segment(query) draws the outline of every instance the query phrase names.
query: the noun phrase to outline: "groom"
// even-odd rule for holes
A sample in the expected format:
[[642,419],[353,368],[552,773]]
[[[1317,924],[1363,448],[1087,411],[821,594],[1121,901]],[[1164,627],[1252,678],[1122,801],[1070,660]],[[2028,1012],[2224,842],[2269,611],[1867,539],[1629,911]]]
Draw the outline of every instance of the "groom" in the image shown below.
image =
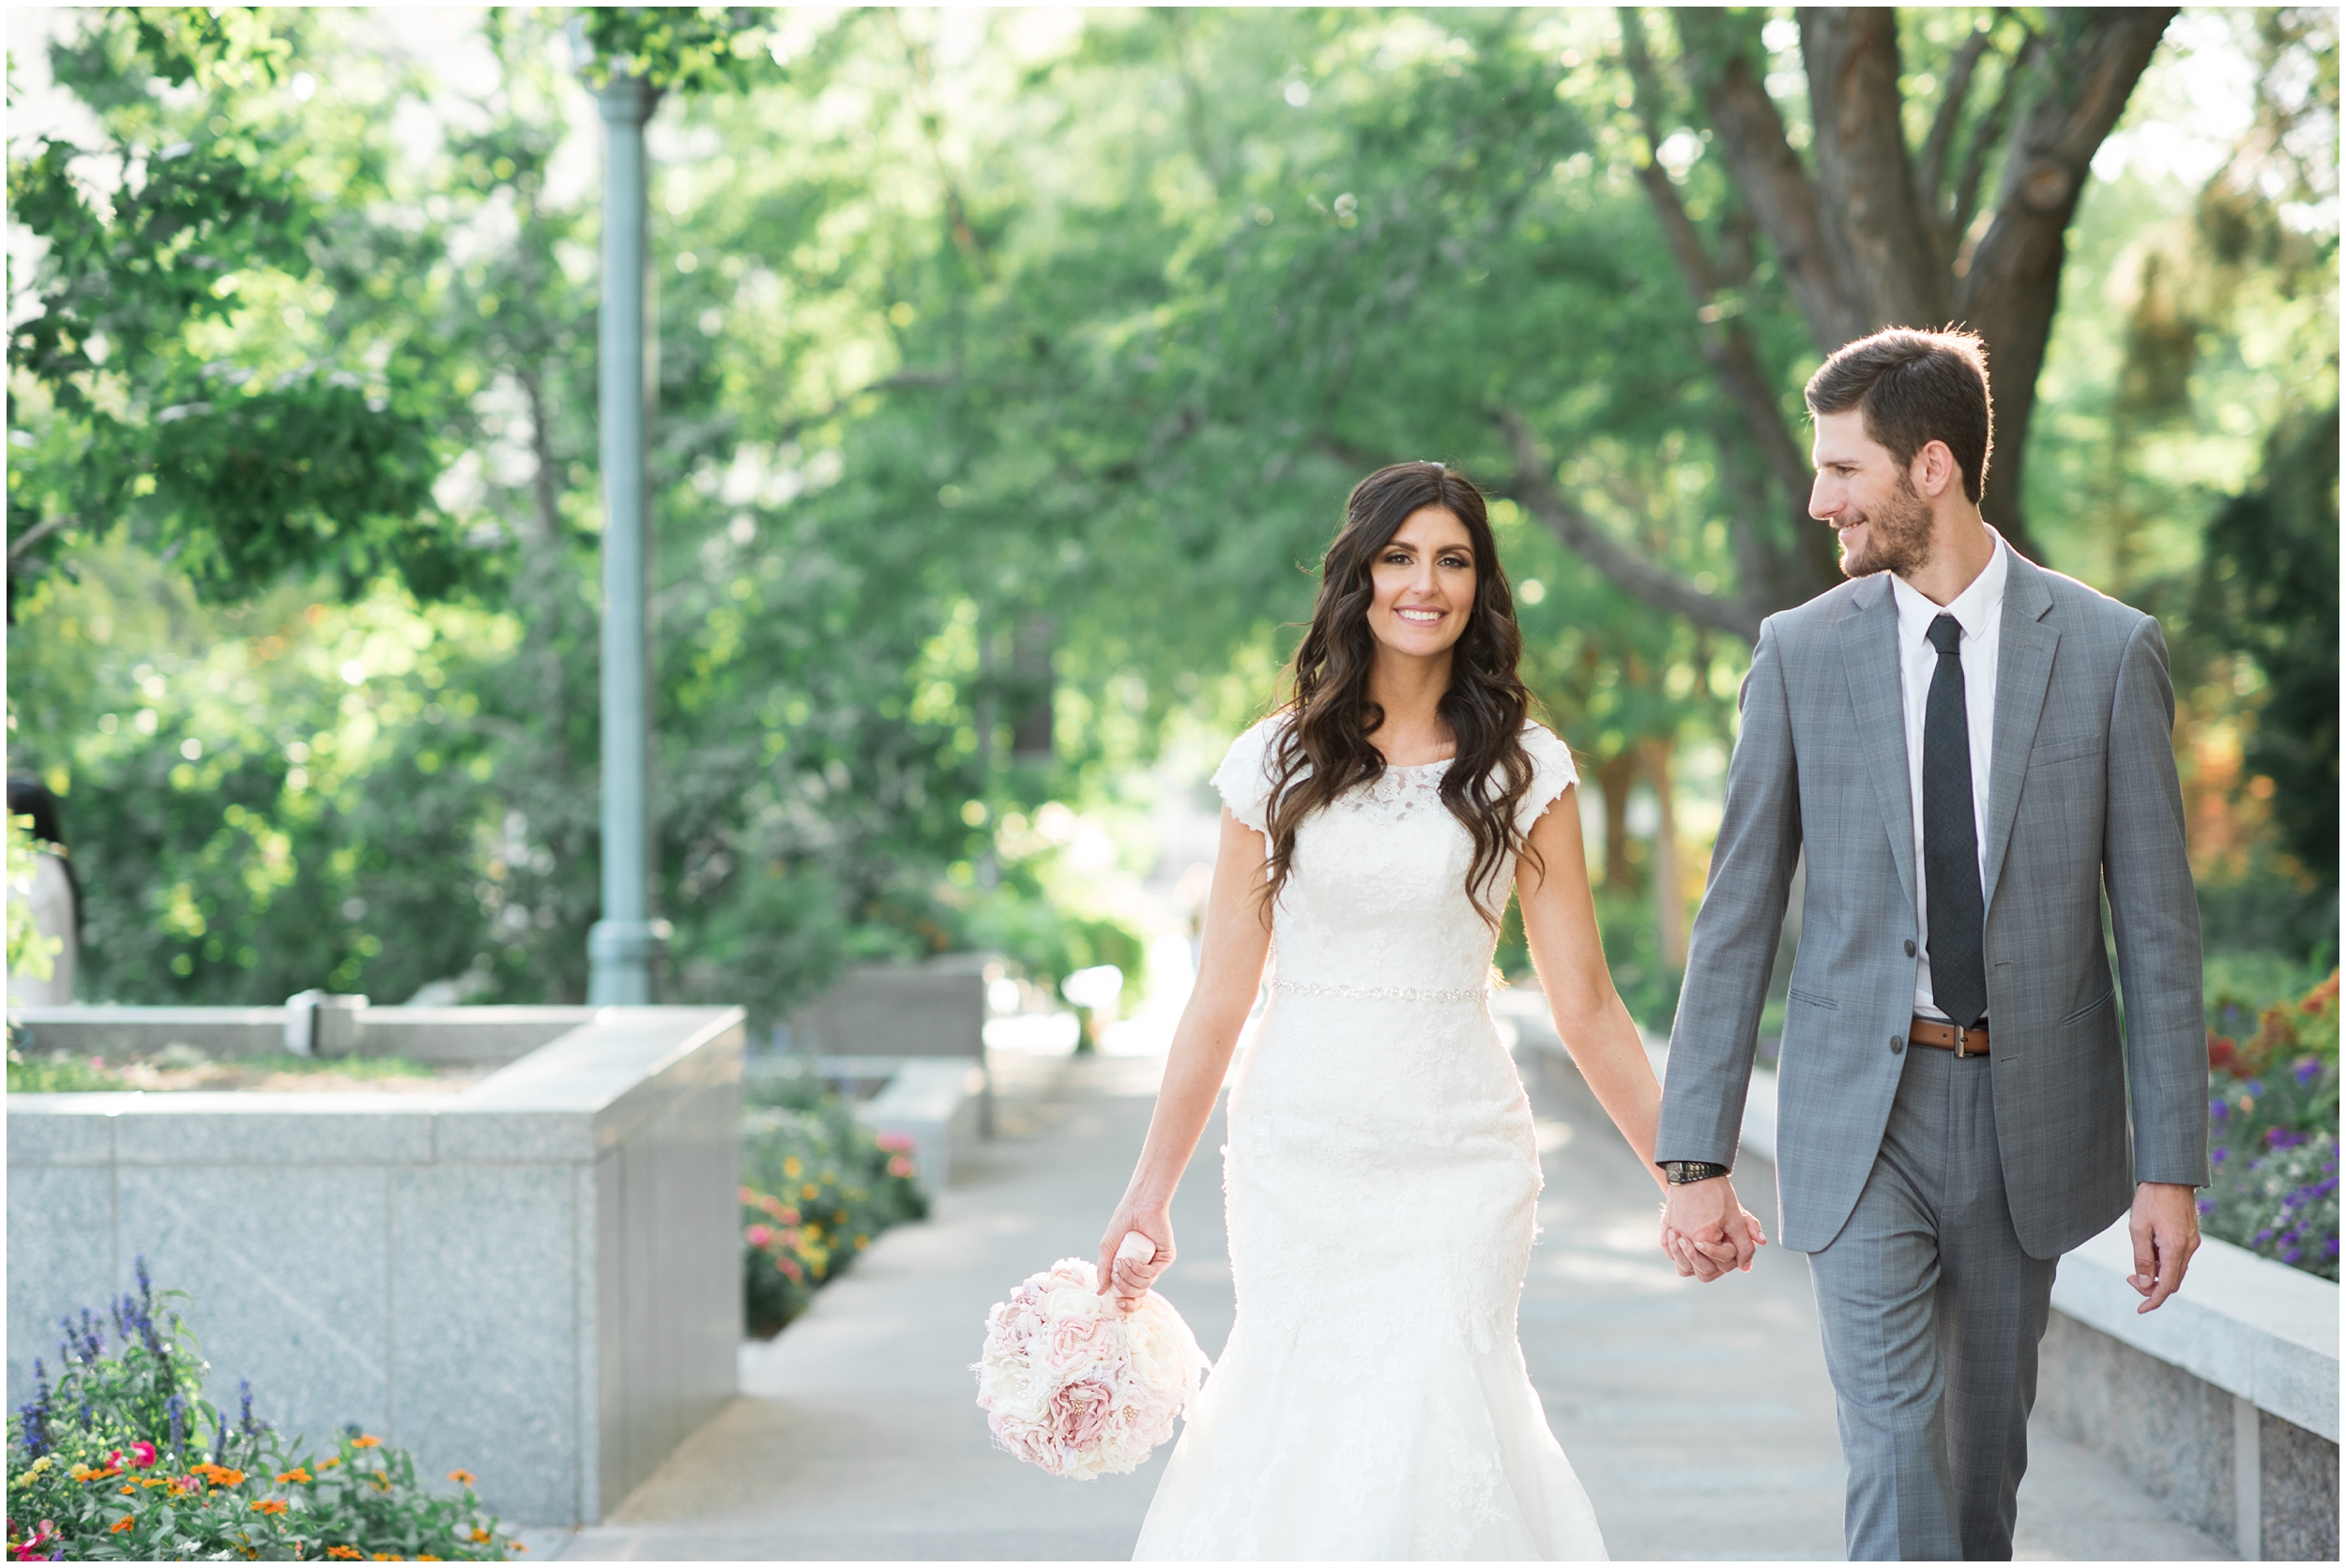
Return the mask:
[[[1783,1244],[1809,1256],[1849,1473],[1845,1531],[1851,1560],[2008,1560],[2055,1261],[2129,1209],[2141,1312],[2172,1295],[2199,1241],[2193,1188],[2208,1180],[2201,951],[2171,738],[2172,701],[2164,641],[2153,618],[2016,556],[1980,515],[1993,425],[1983,346],[1973,334],[1888,329],[1843,346],[1805,387],[1815,428],[1812,514],[1837,529],[1848,583],[1763,623],[1744,688],[1724,811],[1672,1035],[1656,1156],[1670,1180],[1664,1241],[1683,1271],[1713,1279],[1753,1248],[1729,1180],[1756,1039],[1795,863],[1806,854],[1806,897],[1782,1039],[1776,1160]],[[2114,993],[2101,915],[2106,891],[2125,1006]]]

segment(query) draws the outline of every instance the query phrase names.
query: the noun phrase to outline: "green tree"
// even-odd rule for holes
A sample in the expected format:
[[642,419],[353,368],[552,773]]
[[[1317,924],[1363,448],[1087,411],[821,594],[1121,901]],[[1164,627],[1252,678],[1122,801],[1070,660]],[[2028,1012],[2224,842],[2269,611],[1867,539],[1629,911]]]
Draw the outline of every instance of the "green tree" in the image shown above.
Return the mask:
[[293,571],[335,573],[346,593],[388,571],[426,597],[446,596],[487,565],[432,501],[442,453],[434,438],[436,394],[396,315],[349,305],[340,282],[372,259],[350,255],[330,215],[380,203],[387,192],[378,151],[358,135],[342,139],[339,159],[302,156],[316,145],[315,77],[292,69],[305,27],[299,14],[236,8],[121,8],[100,11],[50,52],[53,74],[95,111],[104,140],[88,148],[48,138],[9,166],[10,213],[45,244],[27,298],[13,299],[8,367],[19,421],[8,482],[9,601],[72,545],[124,526],[216,598],[236,599]]

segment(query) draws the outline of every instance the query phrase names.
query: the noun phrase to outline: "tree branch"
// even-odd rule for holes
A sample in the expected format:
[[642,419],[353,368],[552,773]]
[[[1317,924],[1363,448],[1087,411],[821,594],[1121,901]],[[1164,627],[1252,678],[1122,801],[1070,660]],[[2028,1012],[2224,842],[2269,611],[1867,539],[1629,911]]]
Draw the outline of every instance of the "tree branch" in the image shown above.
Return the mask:
[[[2098,10],[2076,37],[2059,43],[2047,74],[2051,84],[2022,119],[2006,156],[1997,213],[1961,281],[1958,309],[1993,347],[1999,425],[2017,432],[2027,431],[2058,295],[2066,233],[2095,153],[2112,129],[2174,13],[2171,8]],[[1997,482],[1988,491],[1983,510],[2018,549],[2025,547],[2018,504],[2025,443],[2013,441],[1996,453]]]
[[1743,199],[1765,235],[1794,302],[1818,346],[1827,351],[1858,333],[1849,330],[1847,305],[1825,238],[1817,194],[1787,136],[1783,121],[1751,60],[1756,23],[1737,13],[1688,8],[1671,12],[1683,53],[1700,72],[1704,108],[1717,134],[1714,143]]
[[1863,322],[1859,333],[1892,325],[1929,327],[1947,319],[1946,275],[1917,194],[1903,131],[1896,11],[1885,8],[1805,8],[1800,12],[1802,52],[1809,84],[1819,190],[1837,271]]
[[2019,88],[2033,64],[2039,43],[2037,36],[2024,28],[2023,39],[2006,66],[1996,99],[1974,131],[1953,193],[1953,213],[1946,230],[1951,244],[1950,262],[1958,280],[1969,270],[1969,257],[1963,253],[1965,238],[1977,209],[1977,195],[1990,152],[2001,143],[2018,95]]
[[[1937,110],[1921,156],[1917,189],[1926,211],[1935,217],[1940,210],[1940,190],[1944,179],[1945,161],[1979,61],[1988,44],[1994,25],[1992,22],[1974,30],[1963,42],[1950,67],[1940,105]],[[1953,248],[1942,235],[1942,250],[1951,255]]]
[[7,553],[7,560],[11,566],[38,541],[58,529],[77,525],[80,519],[70,516],[60,516],[45,520],[32,526],[9,543]]
[[531,423],[530,447],[535,465],[532,489],[539,543],[547,547],[558,544],[562,538],[547,410],[539,372],[532,366],[518,370],[515,376],[525,394]]
[[1549,477],[1550,467],[1525,419],[1511,409],[1496,415],[1514,457],[1515,472],[1507,487],[1518,501],[1563,543],[1624,591],[1666,612],[1681,615],[1692,621],[1756,642],[1760,617],[1748,602],[1701,591],[1665,568],[1613,540],[1590,517],[1564,495]]
[[1625,61],[1633,81],[1635,105],[1648,143],[1647,154],[1636,172],[1651,201],[1697,309],[1703,356],[1735,401],[1764,459],[1789,497],[1806,494],[1810,468],[1791,436],[1756,349],[1729,303],[1721,300],[1717,275],[1673,182],[1653,155],[1661,143],[1656,110],[1661,93],[1643,42],[1641,14],[1633,8],[1622,8],[1619,15]]

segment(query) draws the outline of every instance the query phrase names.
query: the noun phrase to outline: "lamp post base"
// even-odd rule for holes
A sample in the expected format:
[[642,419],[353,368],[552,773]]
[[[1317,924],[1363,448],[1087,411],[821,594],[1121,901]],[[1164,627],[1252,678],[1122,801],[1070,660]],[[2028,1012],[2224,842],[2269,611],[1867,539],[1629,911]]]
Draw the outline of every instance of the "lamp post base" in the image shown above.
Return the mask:
[[671,928],[667,921],[603,921],[590,927],[588,942],[590,964],[588,1004],[595,1006],[649,1005],[653,1000],[652,969],[665,951]]

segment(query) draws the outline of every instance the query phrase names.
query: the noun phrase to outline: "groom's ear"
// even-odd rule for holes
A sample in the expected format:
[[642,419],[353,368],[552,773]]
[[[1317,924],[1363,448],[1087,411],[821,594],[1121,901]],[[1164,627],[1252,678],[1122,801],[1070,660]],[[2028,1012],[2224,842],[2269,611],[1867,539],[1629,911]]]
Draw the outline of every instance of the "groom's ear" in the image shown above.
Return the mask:
[[1925,443],[1916,452],[1910,464],[1908,480],[1917,494],[1934,501],[1951,487],[1960,487],[1961,471],[1950,449],[1944,441],[1934,438]]

